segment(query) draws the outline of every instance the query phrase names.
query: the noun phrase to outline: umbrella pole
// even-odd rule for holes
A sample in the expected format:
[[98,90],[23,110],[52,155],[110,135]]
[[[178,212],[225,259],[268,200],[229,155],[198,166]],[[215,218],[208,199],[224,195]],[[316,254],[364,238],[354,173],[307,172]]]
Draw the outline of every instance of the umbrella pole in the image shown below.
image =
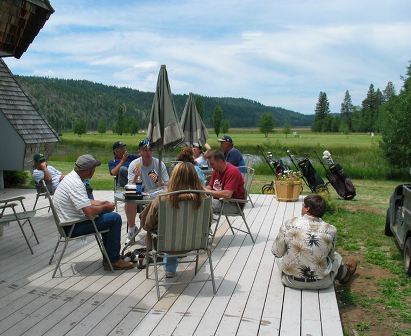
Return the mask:
[[158,170],[159,168],[158,176],[160,186],[162,183],[162,150],[160,147],[159,152],[159,158],[158,156],[159,163],[159,167]]

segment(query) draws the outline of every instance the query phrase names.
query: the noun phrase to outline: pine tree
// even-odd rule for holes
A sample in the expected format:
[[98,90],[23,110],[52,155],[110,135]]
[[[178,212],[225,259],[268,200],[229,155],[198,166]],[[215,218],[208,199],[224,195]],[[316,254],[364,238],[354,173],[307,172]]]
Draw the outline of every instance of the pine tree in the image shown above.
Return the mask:
[[375,131],[377,125],[378,115],[378,109],[381,104],[381,93],[377,93],[374,88],[374,84],[371,84],[367,93],[366,98],[362,101],[361,120],[361,125],[360,130],[362,131],[371,132]]
[[386,88],[383,91],[383,98],[384,102],[388,102],[390,99],[396,95],[394,84],[390,81],[387,84]]
[[352,124],[351,124],[353,109],[352,100],[350,94],[348,90],[346,90],[344,99],[342,104],[341,105],[341,109],[340,114],[341,112],[341,123],[342,123],[347,126],[343,126],[344,130],[348,128],[348,131],[352,129]]
[[212,118],[213,122],[214,130],[218,138],[218,136],[221,130],[221,125],[223,117],[223,111],[220,105],[216,105],[214,109]]
[[315,112],[315,119],[312,128],[313,131],[318,132],[327,131],[328,126],[327,117],[328,116],[330,112],[328,99],[326,93],[321,91],[319,95],[318,101],[316,105]]
[[382,107],[383,112],[382,145],[385,155],[391,164],[397,167],[408,169],[411,165],[411,112],[411,62],[407,69],[407,76],[404,80],[403,90],[396,96],[392,96],[390,100]]

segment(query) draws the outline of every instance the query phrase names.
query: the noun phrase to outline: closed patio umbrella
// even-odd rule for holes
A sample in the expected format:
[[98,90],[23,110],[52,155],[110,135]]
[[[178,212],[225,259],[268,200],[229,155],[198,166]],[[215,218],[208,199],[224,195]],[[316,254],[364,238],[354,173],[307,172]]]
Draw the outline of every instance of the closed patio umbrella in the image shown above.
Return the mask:
[[193,93],[189,93],[189,96],[186,103],[180,122],[184,135],[184,144],[191,147],[195,145],[203,146],[206,142],[208,138],[208,132],[202,120],[200,115],[197,110]]
[[[150,141],[152,147],[157,150],[159,154],[160,166],[161,168],[162,152],[164,149],[173,148],[180,144],[184,140],[184,135],[177,117],[176,111],[172,96],[167,73],[166,66],[162,65],[159,73],[156,90],[153,101],[147,133],[147,136]],[[161,172],[159,175],[161,181]]]

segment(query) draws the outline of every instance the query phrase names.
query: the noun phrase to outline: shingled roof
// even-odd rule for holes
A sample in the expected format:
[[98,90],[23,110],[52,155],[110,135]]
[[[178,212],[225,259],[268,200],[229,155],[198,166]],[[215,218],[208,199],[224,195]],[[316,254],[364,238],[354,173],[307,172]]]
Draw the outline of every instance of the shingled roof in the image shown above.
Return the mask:
[[26,144],[43,143],[54,143],[59,141],[58,135],[56,133],[48,123],[35,108],[33,104],[16,80],[2,59],[0,57],[0,110]]
[[0,0],[0,57],[13,56],[19,59],[27,49],[50,16],[54,11],[49,2],[49,0]]

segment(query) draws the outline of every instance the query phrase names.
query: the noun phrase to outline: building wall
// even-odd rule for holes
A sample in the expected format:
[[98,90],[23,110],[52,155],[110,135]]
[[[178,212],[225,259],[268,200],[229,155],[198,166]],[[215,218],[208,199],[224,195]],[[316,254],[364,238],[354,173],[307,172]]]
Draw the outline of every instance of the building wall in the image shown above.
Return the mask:
[[0,111],[0,170],[24,170],[25,143],[23,141],[9,122]]

